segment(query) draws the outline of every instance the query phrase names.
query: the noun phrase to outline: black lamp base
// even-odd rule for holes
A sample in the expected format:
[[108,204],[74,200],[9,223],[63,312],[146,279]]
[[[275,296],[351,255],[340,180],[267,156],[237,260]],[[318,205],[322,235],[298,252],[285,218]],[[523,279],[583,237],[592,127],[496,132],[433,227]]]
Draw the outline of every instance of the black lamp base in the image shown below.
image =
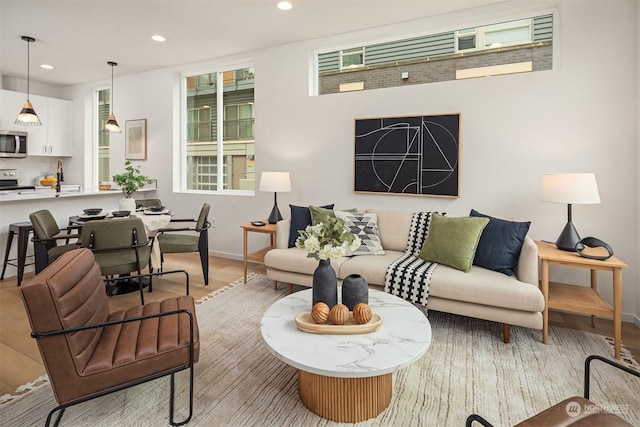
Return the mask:
[[283,219],[278,208],[277,204],[274,204],[274,206],[268,218],[269,225],[270,224],[274,224]]
[[576,250],[575,246],[581,239],[571,221],[569,221],[565,226],[560,235],[556,241],[556,245],[558,249],[566,251],[571,251],[575,252]]

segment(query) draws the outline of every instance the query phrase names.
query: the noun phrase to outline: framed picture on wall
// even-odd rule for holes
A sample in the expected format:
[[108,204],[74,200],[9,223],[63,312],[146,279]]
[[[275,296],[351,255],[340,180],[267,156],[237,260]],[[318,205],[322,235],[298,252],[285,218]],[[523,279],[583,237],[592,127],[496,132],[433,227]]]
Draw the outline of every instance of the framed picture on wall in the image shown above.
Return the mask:
[[355,119],[355,145],[354,186],[355,192],[387,194],[417,195],[458,198],[459,194],[460,113],[425,116]]
[[139,119],[137,120],[130,120],[125,122],[125,159],[136,160],[146,160],[147,155],[146,124],[146,119]]

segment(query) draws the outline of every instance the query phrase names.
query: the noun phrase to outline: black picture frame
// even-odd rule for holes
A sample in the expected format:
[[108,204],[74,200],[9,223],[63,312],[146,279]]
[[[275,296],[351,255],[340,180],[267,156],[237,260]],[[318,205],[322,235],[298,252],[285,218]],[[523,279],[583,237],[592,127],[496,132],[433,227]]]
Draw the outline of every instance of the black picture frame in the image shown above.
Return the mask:
[[460,114],[460,113],[438,115],[355,119],[354,158],[354,191],[358,193],[370,193],[446,197],[459,198]]

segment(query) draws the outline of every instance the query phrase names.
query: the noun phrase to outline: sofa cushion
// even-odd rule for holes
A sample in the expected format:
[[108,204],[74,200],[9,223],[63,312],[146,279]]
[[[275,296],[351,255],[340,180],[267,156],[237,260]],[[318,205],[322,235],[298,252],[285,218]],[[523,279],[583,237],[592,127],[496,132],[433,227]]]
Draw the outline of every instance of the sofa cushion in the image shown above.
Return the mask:
[[481,233],[490,220],[486,218],[458,217],[446,217],[435,212],[431,218],[428,235],[418,256],[425,260],[447,265],[468,273],[471,268]]
[[489,222],[481,234],[473,263],[479,266],[511,276],[518,261],[523,242],[531,224],[530,222],[518,222],[501,219],[480,213],[472,209],[470,215],[472,217],[484,217],[489,219]]
[[335,211],[335,216],[344,221],[344,228],[361,239],[361,246],[357,249],[348,253],[348,255],[381,255],[385,253],[382,246],[378,232],[377,217],[376,213],[361,213],[353,212]]
[[370,285],[384,286],[387,269],[390,264],[402,256],[405,252],[386,250],[384,255],[368,256],[358,256],[350,258],[345,262],[340,265],[340,269],[338,274],[338,278],[343,279],[352,274],[360,274],[367,282]]
[[[310,210],[308,206],[298,206],[290,204],[291,214],[291,222],[289,232],[288,248],[295,247],[295,242],[299,235],[298,230],[303,230],[309,225],[311,225],[311,217]],[[331,204],[329,205],[322,206],[322,208],[332,209],[334,205]]]
[[409,212],[388,211],[373,209],[367,209],[366,213],[376,213],[378,220],[378,229],[382,245],[385,250],[391,250],[401,252],[406,252],[409,234],[413,213]]
[[[319,206],[310,205],[309,208],[311,216],[311,224],[313,225],[326,222],[326,218],[335,218],[335,212],[333,209],[333,205],[331,205],[331,208],[327,208]],[[358,208],[353,208],[349,209],[343,209],[340,211],[349,212],[358,212]]]
[[539,288],[531,284],[519,281],[515,275],[508,276],[474,265],[468,273],[440,264],[433,271],[430,284],[429,295],[441,298],[496,307],[505,307],[510,309],[531,312],[541,312],[544,308],[544,298]]

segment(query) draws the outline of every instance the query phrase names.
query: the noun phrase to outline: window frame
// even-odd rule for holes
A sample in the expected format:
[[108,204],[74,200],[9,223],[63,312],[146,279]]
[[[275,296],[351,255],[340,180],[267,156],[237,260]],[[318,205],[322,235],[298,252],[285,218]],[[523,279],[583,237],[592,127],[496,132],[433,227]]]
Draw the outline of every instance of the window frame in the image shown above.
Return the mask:
[[[247,190],[224,188],[225,177],[217,174],[216,190],[188,189],[188,142],[187,121],[188,117],[187,98],[188,93],[187,82],[188,78],[195,77],[205,74],[216,74],[216,101],[217,123],[215,137],[217,144],[217,150],[215,154],[217,160],[216,171],[225,170],[224,137],[224,74],[230,71],[234,73],[239,70],[251,68],[254,74],[254,97],[255,95],[255,64],[253,60],[243,60],[245,61],[206,66],[202,68],[186,70],[175,73],[174,96],[179,102],[175,102],[174,119],[174,155],[178,155],[178,159],[174,159],[174,168],[177,172],[179,179],[174,180],[174,192],[196,194],[254,196],[257,189]],[[253,108],[253,114],[255,122],[255,108]],[[254,130],[254,145],[255,143],[255,134]]]

